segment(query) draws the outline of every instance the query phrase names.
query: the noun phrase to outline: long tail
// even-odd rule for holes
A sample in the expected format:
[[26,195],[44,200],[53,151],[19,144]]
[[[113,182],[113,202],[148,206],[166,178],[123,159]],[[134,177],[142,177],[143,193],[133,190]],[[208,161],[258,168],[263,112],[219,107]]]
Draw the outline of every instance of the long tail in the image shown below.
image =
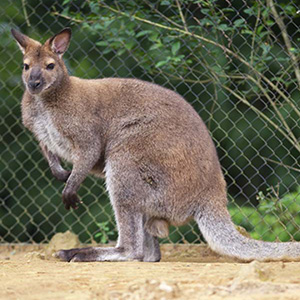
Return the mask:
[[203,211],[200,212],[194,217],[202,233],[212,250],[221,254],[249,261],[250,260],[300,260],[300,242],[287,242],[283,243],[273,242],[264,242],[248,238],[239,233],[232,221],[228,211],[227,211],[226,207],[222,208],[218,207],[208,207]]

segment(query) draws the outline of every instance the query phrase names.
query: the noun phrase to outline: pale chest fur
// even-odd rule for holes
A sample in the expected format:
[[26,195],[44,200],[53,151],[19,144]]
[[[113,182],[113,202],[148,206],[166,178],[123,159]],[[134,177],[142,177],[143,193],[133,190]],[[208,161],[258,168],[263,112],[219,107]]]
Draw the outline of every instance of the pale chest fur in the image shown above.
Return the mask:
[[37,139],[47,146],[48,150],[62,158],[72,163],[72,145],[70,141],[60,133],[55,124],[51,115],[51,113],[44,109],[43,105],[39,104],[38,112],[33,118],[33,124],[32,128],[35,135]]

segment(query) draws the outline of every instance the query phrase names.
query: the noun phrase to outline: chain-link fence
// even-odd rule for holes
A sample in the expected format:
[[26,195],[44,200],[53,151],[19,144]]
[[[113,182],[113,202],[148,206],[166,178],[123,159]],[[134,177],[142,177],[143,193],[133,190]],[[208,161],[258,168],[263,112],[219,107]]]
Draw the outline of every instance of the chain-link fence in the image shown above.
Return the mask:
[[[300,240],[300,197],[299,180],[300,127],[299,16],[295,1],[216,1],[212,0],[186,1],[173,0],[157,1],[69,1],[2,0],[0,11],[1,44],[0,49],[1,120],[0,197],[0,234],[2,243],[37,242],[46,242],[56,233],[69,229],[78,234],[81,242],[105,242],[116,239],[114,220],[104,184],[98,179],[89,177],[80,188],[79,194],[84,203],[75,211],[66,211],[62,205],[61,196],[63,185],[53,178],[32,135],[21,124],[20,103],[23,89],[21,79],[22,56],[10,33],[11,28],[17,28],[34,39],[43,41],[66,26],[72,27],[73,35],[70,47],[64,58],[71,74],[85,78],[110,77],[135,77],[162,85],[178,92],[191,103],[208,126],[216,145],[228,186],[229,209],[235,223],[244,226],[253,237],[268,240]],[[200,242],[200,233],[194,223],[178,228],[172,228],[168,242]]]

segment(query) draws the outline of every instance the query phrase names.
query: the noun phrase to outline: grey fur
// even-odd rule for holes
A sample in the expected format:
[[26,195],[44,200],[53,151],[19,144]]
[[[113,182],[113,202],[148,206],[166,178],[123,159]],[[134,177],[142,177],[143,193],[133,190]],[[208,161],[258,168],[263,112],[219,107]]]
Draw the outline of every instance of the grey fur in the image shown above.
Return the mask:
[[[89,173],[106,178],[106,185],[115,214],[119,234],[117,246],[113,248],[93,248],[61,250],[56,255],[66,261],[138,260],[143,261],[160,261],[160,252],[157,236],[165,236],[168,232],[168,224],[180,225],[194,218],[197,222],[206,239],[213,249],[221,253],[242,259],[267,259],[298,258],[300,254],[300,247],[298,243],[266,243],[248,239],[239,234],[232,223],[227,210],[226,186],[213,142],[204,123],[192,107],[181,96],[174,92],[154,84],[134,79],[123,79],[111,78],[92,80],[86,80],[69,76],[61,58],[69,43],[71,32],[67,29],[47,40],[44,46],[13,30],[13,34],[24,54],[24,62],[29,66],[29,70],[23,70],[23,81],[26,87],[22,102],[22,111],[23,123],[37,137],[54,176],[66,183],[63,193],[63,201],[67,210],[71,207],[76,208],[80,202],[76,194],[80,185]],[[59,157],[73,163],[72,174],[61,167]],[[34,67],[35,73],[35,85],[28,85],[30,78],[30,71]],[[45,67],[50,64],[56,64],[52,71]]]

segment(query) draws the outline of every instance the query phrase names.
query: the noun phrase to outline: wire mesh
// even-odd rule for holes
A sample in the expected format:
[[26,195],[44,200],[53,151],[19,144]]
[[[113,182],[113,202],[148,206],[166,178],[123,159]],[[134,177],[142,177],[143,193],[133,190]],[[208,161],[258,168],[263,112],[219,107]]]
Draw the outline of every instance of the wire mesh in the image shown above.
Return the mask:
[[[215,142],[228,186],[229,209],[236,224],[244,226],[254,238],[269,240],[300,240],[300,221],[298,214],[300,207],[299,170],[298,166],[300,147],[299,106],[300,102],[299,41],[299,12],[294,1],[170,1],[66,1],[2,0],[0,11],[0,25],[2,40],[0,47],[1,122],[0,195],[0,229],[1,243],[46,242],[56,233],[69,229],[77,234],[82,242],[115,240],[117,236],[112,212],[103,181],[89,176],[78,192],[84,204],[76,211],[67,211],[62,207],[61,195],[63,185],[53,178],[33,136],[22,126],[20,104],[22,95],[21,68],[22,56],[17,46],[10,35],[10,28],[17,28],[34,39],[43,41],[67,26],[72,27],[73,35],[70,47],[64,58],[70,74],[84,78],[117,77],[133,77],[156,83],[176,91],[192,104],[207,125]],[[179,228],[172,226],[169,237],[162,242],[184,242],[197,243],[201,241],[201,236],[194,222]]]

